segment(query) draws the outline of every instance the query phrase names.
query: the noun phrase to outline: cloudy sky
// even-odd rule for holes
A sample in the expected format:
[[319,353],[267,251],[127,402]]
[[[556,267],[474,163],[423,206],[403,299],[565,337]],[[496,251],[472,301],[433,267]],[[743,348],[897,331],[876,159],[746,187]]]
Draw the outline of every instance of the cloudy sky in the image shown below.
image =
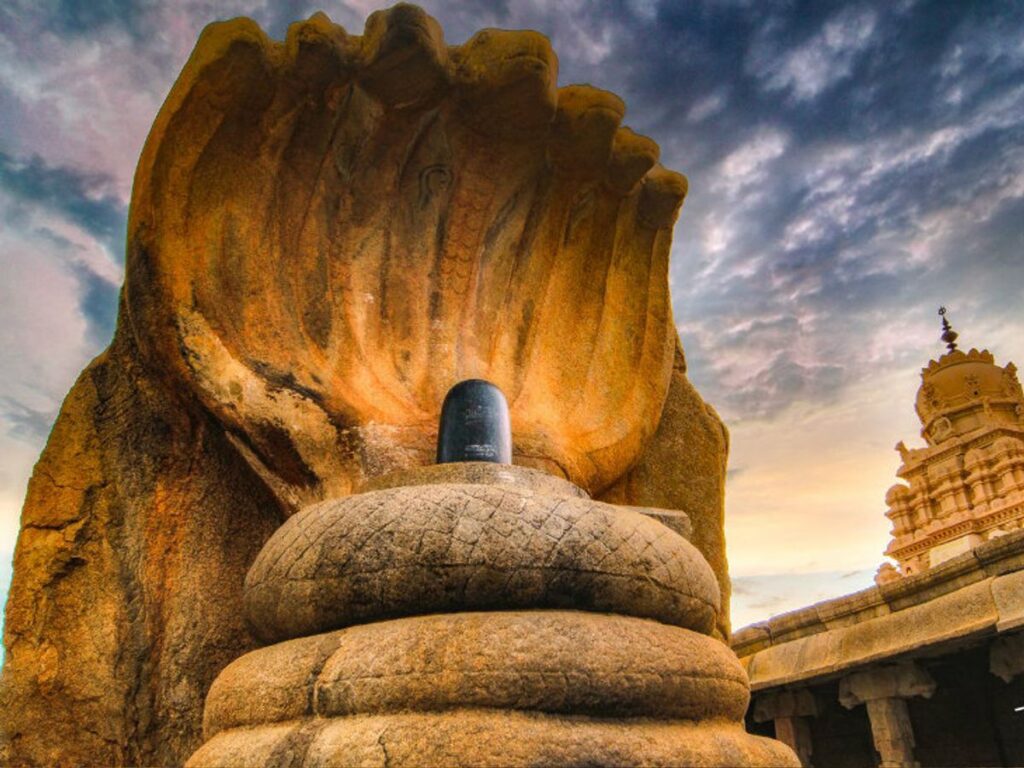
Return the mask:
[[[935,308],[945,303],[966,347],[987,345],[1002,363],[1024,357],[1024,2],[873,0],[849,3],[718,0],[589,2],[585,0],[423,2],[455,44],[485,26],[538,29],[550,37],[560,58],[560,84],[588,82],[622,95],[628,106],[627,124],[660,142],[664,163],[689,175],[691,192],[677,227],[671,274],[675,314],[695,384],[724,417],[732,432],[727,533],[735,591],[734,626],[868,585],[888,538],[883,499],[898,463],[893,444],[919,435],[912,405],[920,367],[941,351]],[[6,595],[20,507],[28,475],[74,376],[111,338],[123,268],[124,234],[132,173],[150,123],[205,23],[247,14],[280,39],[288,23],[320,9],[357,34],[375,2],[214,0],[5,0],[0,6],[0,600]]]

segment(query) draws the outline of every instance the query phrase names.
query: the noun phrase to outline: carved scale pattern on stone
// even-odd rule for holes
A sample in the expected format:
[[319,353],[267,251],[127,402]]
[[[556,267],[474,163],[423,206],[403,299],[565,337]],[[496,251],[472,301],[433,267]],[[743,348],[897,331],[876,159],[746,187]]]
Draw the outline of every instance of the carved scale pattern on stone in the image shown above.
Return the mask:
[[280,754],[290,755],[291,765],[556,765],[771,766],[800,764],[783,744],[744,733],[742,722],[749,700],[749,683],[737,659],[724,644],[710,636],[719,606],[718,586],[708,564],[685,538],[639,510],[609,505],[550,488],[541,475],[515,466],[502,469],[516,484],[481,481],[478,465],[458,463],[392,476],[388,487],[314,505],[289,519],[264,547],[245,580],[247,618],[259,636],[277,643],[239,658],[218,676],[207,699],[204,726],[208,742],[189,759],[188,768],[277,765]]

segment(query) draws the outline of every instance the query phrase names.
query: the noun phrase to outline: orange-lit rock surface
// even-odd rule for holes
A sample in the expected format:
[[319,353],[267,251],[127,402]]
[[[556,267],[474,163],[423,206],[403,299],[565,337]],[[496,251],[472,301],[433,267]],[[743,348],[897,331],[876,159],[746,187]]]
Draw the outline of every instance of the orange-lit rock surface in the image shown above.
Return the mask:
[[592,493],[601,492],[634,464],[658,425],[669,384],[676,337],[666,280],[672,226],[686,191],[685,177],[659,167],[654,143],[618,126],[625,108],[616,96],[589,86],[556,87],[557,60],[545,37],[533,32],[482,31],[458,48],[446,48],[436,23],[416,8],[400,7],[370,18],[364,38],[351,38],[321,15],[292,27],[285,44],[272,43],[253,23],[240,20],[208,27],[158,118],[139,163],[130,226],[127,304],[144,358],[182,383],[219,419],[288,502],[345,494],[367,475],[432,460],[438,412],[445,392],[459,380],[482,377],[500,386],[510,403],[518,459],[566,476]]
[[363,37],[351,36],[321,15],[291,27],[285,42],[270,41],[252,21],[240,19],[208,26],[157,117],[138,165],[130,212],[126,278],[115,339],[72,388],[28,489],[6,617],[6,661],[0,693],[0,762],[7,764],[180,764],[201,742],[202,701],[216,674],[256,644],[242,618],[242,580],[260,548],[284,520],[307,503],[344,496],[378,475],[431,462],[440,402],[450,385],[467,377],[487,378],[503,389],[511,406],[516,462],[568,478],[600,501],[683,510],[692,518],[694,542],[711,564],[722,590],[721,631],[726,631],[728,590],[721,519],[727,437],[718,418],[689,384],[672,317],[667,276],[671,232],[686,190],[686,179],[657,165],[657,145],[619,125],[625,108],[616,96],[589,86],[557,87],[557,59],[543,35],[485,29],[459,47],[446,46],[438,24],[415,7],[399,6],[370,16]]

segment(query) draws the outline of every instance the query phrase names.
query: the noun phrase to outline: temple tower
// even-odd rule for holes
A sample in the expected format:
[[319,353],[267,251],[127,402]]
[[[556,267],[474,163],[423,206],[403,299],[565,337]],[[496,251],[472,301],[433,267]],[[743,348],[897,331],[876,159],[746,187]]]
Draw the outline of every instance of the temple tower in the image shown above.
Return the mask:
[[804,768],[844,765],[878,765],[884,768],[916,768],[955,765],[1024,766],[1024,742],[1021,738],[1020,705],[1024,698],[1024,397],[1013,362],[1000,367],[989,350],[958,350],[957,335],[940,309],[947,352],[923,368],[916,406],[926,446],[912,449],[899,442],[901,482],[886,494],[893,538],[885,553],[897,562],[882,564],[871,587],[770,618],[735,632],[732,645],[748,673],[752,688],[751,730],[783,740],[797,753]]
[[886,496],[893,537],[885,553],[897,561],[899,570],[887,564],[878,571],[881,580],[919,573],[994,538],[1024,527],[1024,396],[1014,363],[999,366],[988,350],[961,351],[943,310],[943,335],[948,351],[921,370],[922,383],[915,400],[926,448],[908,449],[901,441],[896,447],[903,461],[897,473],[904,482],[890,488]]

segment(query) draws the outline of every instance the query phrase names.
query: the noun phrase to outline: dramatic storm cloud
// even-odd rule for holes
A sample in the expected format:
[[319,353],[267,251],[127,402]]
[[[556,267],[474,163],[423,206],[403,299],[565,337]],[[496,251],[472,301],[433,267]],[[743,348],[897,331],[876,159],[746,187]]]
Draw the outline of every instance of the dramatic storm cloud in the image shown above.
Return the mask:
[[[627,124],[659,141],[664,164],[688,174],[692,189],[677,228],[671,278],[675,312],[693,381],[728,422],[733,438],[728,506],[731,565],[737,579],[736,624],[868,584],[888,537],[883,498],[897,464],[891,445],[917,435],[912,406],[918,368],[940,352],[936,307],[946,303],[966,345],[989,346],[1001,362],[1024,357],[1024,5],[1017,2],[756,2],[752,0],[505,2],[426,2],[454,43],[481,27],[535,28],[550,36],[560,58],[560,83],[587,82],[619,93],[628,104]],[[146,131],[203,25],[244,13],[280,39],[289,22],[320,10],[358,34],[372,2],[130,2],[126,0],[13,0],[0,5],[0,484],[0,591],[5,591],[25,482],[66,391],[82,367],[107,344],[114,328],[132,174]]]

